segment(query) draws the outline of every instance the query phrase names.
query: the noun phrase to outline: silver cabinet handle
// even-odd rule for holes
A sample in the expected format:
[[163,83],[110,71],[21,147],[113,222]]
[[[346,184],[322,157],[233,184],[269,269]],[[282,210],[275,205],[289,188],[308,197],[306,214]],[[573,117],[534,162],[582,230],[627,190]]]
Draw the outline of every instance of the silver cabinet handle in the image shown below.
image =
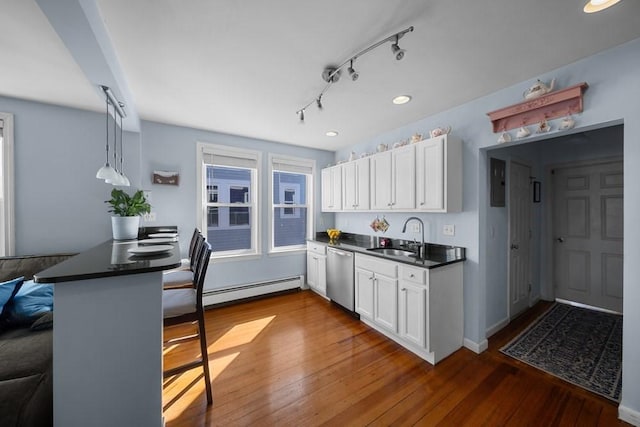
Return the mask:
[[409,274],[411,275],[408,277],[413,278],[416,276],[414,274]]
[[557,240],[559,243],[563,243],[564,242],[564,238],[562,237],[558,237]]
[[519,249],[519,246],[514,244],[511,244],[510,248],[513,250],[515,249],[515,250]]

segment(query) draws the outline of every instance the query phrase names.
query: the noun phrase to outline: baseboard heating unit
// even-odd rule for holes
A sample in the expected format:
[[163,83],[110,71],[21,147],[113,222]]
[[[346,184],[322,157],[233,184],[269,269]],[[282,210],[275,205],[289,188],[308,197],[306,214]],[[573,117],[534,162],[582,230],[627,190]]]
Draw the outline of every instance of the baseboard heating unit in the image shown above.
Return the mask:
[[244,299],[297,288],[302,288],[305,282],[303,275],[249,284],[218,289],[206,290],[203,293],[203,305],[206,306]]

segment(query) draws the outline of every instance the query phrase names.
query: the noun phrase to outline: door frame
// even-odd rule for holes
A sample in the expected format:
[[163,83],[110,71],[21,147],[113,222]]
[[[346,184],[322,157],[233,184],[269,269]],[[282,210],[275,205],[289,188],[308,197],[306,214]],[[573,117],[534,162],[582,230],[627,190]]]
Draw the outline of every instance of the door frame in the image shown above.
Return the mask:
[[[506,244],[507,264],[506,288],[507,296],[507,318],[510,322],[512,319],[511,306],[511,271],[512,267],[511,262],[511,227],[511,214],[512,210],[511,197],[511,188],[512,184],[511,179],[511,173],[512,163],[516,163],[529,168],[530,172],[529,181],[530,186],[534,177],[532,176],[533,168],[529,162],[516,157],[510,157],[507,163],[507,170],[505,174],[508,177],[507,182],[506,194],[507,208],[507,240]],[[531,294],[531,289],[529,289],[528,296],[528,307],[532,307]],[[529,280],[531,283],[533,267],[530,263],[529,274]],[[530,222],[531,228],[531,233],[533,233],[533,212],[531,212],[531,218]],[[532,252],[531,239],[529,239],[528,242],[530,254]],[[531,191],[529,191],[529,195],[531,196]],[[531,206],[531,210],[533,211],[533,206]]]
[[540,243],[544,253],[542,261],[540,294],[542,299],[556,301],[555,288],[553,285],[555,263],[554,252],[554,244],[553,203],[553,169],[559,168],[589,166],[616,161],[624,161],[624,156],[611,156],[595,159],[574,161],[552,164],[545,167],[544,175],[547,189],[542,191],[543,195],[543,201],[545,205],[543,213],[543,229],[542,238],[545,240]]

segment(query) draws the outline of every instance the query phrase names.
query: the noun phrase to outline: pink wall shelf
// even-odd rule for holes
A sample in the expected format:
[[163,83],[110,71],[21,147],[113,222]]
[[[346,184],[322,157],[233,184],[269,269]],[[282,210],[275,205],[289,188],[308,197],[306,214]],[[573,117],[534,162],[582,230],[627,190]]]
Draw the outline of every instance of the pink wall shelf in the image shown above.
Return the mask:
[[542,96],[487,113],[492,123],[494,132],[501,132],[533,124],[537,124],[543,121],[575,114],[583,111],[583,93],[588,87],[586,81],[564,89],[556,90]]

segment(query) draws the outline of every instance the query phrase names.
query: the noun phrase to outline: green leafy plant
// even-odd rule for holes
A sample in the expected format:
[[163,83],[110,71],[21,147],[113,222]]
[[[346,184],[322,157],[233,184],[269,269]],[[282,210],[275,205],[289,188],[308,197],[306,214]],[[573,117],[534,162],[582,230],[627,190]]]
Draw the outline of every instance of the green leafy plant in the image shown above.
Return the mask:
[[111,193],[111,199],[106,201],[111,207],[110,212],[117,216],[138,216],[145,213],[149,213],[151,209],[151,205],[147,202],[142,190],[136,191],[132,197],[121,189],[113,189]]

